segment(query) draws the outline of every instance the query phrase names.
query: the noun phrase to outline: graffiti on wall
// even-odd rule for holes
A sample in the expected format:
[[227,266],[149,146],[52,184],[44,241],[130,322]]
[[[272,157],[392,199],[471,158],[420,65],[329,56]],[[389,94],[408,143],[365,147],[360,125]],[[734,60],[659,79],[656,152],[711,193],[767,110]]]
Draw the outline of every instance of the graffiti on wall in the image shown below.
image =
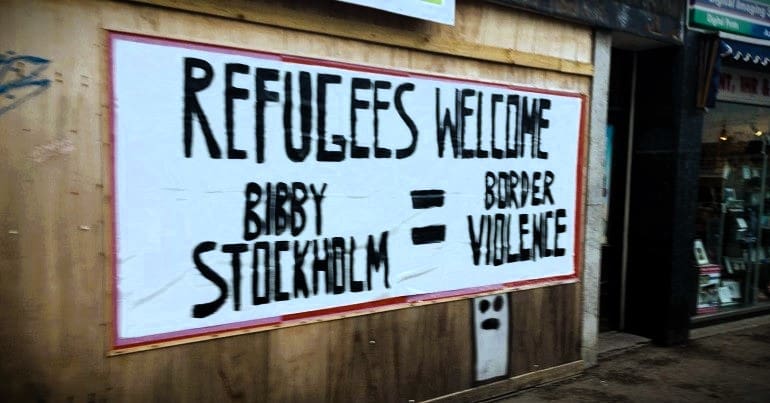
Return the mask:
[[474,382],[478,384],[488,382],[508,376],[510,371],[509,360],[509,348],[511,339],[510,318],[510,302],[509,293],[478,297],[472,300],[474,353]]
[[49,160],[57,156],[61,156],[71,154],[75,149],[75,143],[72,136],[70,135],[51,142],[37,146],[33,149],[30,155],[32,161],[39,164]]
[[43,77],[43,74],[48,67],[50,61],[41,57],[29,55],[19,55],[11,51],[0,53],[0,115],[15,108],[25,102],[44,91],[50,86],[50,79]]

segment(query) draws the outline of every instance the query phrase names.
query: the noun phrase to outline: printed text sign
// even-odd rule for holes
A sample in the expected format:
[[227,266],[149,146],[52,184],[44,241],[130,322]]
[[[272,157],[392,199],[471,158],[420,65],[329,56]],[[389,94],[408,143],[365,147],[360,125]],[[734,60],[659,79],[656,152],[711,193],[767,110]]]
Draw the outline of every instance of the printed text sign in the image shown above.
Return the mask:
[[341,0],[341,1],[384,10],[394,13],[405,15],[413,17],[442,23],[450,25],[454,25],[455,17],[455,0],[392,0],[388,1],[364,0]]
[[582,99],[579,95],[364,67],[312,59],[236,50],[118,34],[111,34],[116,242],[115,295],[116,347],[399,303],[474,293],[534,281],[570,279],[576,277],[575,254]]

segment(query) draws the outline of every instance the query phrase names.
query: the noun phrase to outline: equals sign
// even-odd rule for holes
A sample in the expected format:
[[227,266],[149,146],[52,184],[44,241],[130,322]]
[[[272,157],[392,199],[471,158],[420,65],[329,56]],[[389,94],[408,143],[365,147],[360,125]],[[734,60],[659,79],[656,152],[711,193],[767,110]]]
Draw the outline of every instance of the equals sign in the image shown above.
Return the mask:
[[[446,225],[430,225],[432,226],[416,227],[411,229],[412,243],[418,245],[444,242],[446,233]],[[443,207],[444,203],[445,193],[443,190],[415,190],[410,192],[412,200],[413,209],[427,209],[437,207]]]

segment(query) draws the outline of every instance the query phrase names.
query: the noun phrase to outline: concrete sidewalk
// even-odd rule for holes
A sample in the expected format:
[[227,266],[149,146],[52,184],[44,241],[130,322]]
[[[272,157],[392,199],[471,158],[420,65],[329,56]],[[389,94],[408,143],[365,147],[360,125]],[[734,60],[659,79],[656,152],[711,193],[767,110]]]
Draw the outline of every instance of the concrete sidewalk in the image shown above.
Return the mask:
[[770,402],[770,316],[694,330],[688,345],[668,348],[636,343],[632,348],[606,353],[600,356],[599,365],[587,370],[580,376],[523,391],[495,401],[502,402],[747,402]]

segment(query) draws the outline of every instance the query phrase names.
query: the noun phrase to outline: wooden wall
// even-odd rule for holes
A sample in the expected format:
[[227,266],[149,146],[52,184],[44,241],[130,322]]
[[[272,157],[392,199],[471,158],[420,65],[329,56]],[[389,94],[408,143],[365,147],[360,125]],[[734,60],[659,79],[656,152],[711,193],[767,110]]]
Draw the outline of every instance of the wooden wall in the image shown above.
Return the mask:
[[[416,71],[424,71],[589,93],[591,78],[591,30],[481,2],[459,1],[457,27],[448,27],[326,2],[293,1],[277,6],[267,1],[188,2],[162,1],[166,7],[122,2],[58,1],[18,1],[0,4],[0,51],[45,58],[48,64],[41,76],[51,81],[27,98],[0,99],[0,295],[0,395],[12,401],[159,401],[394,401],[421,400],[459,392],[472,387],[471,300],[459,300],[109,357],[111,320],[109,151],[106,29],[251,49],[297,54]],[[515,291],[511,294],[513,336],[510,351],[513,378],[466,395],[479,397],[508,391],[527,383],[522,374],[541,374],[535,381],[580,370],[580,365],[580,283]],[[19,74],[35,66],[21,63]]]

